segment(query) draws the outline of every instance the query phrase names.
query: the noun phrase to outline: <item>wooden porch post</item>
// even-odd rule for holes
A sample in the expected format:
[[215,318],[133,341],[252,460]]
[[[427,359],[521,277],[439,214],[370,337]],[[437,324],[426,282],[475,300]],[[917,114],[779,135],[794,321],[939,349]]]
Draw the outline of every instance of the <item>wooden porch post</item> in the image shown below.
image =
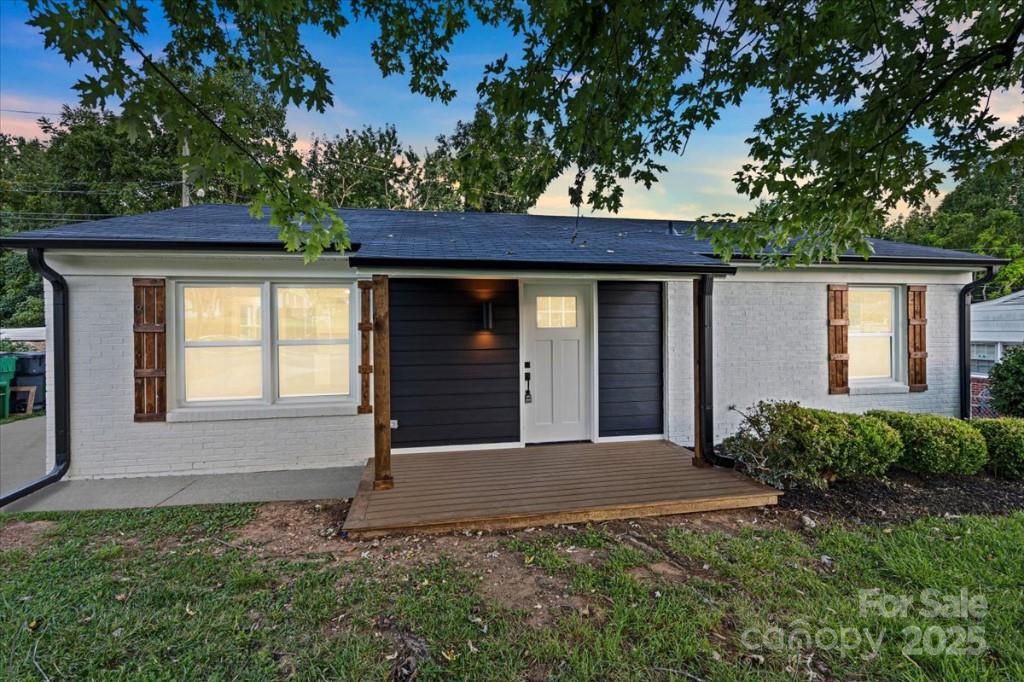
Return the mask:
[[712,355],[712,308],[713,276],[703,275],[693,281],[694,363],[694,398],[695,408],[693,465],[700,467],[712,466],[710,459],[713,455],[714,435],[713,408]]
[[389,292],[389,281],[387,275],[373,275],[373,382],[374,402],[373,410],[374,418],[374,476],[373,489],[378,490],[392,489],[394,484],[391,469],[390,382]]

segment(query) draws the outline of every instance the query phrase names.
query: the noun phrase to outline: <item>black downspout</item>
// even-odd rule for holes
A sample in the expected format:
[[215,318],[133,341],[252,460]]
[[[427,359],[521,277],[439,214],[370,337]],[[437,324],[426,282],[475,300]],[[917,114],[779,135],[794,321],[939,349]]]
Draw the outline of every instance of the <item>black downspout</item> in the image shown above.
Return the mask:
[[713,291],[714,279],[712,275],[703,275],[694,280],[694,338],[695,370],[697,374],[696,393],[697,402],[696,417],[696,435],[699,442],[699,450],[706,462],[714,465],[731,467],[735,464],[732,459],[717,455],[714,446],[715,439],[714,432],[713,330]]
[[68,291],[65,279],[45,262],[43,250],[39,248],[30,248],[26,251],[30,266],[52,285],[52,316],[53,400],[55,432],[55,465],[49,473],[9,493],[0,495],[0,508],[60,480],[67,472],[70,464],[70,427]]
[[998,272],[1000,266],[988,266],[986,275],[965,285],[960,292],[959,323],[959,358],[960,392],[959,399],[960,417],[964,419],[971,419],[971,383],[970,360],[971,322],[971,305],[974,291],[980,287],[991,282]]

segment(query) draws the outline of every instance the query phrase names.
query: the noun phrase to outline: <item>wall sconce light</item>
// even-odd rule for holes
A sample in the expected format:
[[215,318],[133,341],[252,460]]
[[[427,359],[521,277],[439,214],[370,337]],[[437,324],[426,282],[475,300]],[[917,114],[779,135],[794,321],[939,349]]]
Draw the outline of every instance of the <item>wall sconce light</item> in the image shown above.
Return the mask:
[[485,331],[491,331],[493,328],[493,301],[484,301],[481,305],[481,329]]

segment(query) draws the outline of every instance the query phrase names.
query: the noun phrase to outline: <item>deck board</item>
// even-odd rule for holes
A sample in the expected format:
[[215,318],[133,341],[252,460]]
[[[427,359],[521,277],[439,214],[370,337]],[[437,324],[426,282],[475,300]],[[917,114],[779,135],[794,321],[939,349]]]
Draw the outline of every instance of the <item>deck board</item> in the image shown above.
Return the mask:
[[369,537],[404,532],[441,532],[465,528],[492,530],[556,523],[572,523],[776,504],[780,492],[726,469],[692,467],[690,451],[660,440],[601,444],[581,443],[535,446],[527,448],[391,455],[395,487],[390,490],[373,490],[373,460],[369,460],[343,529],[352,537]]

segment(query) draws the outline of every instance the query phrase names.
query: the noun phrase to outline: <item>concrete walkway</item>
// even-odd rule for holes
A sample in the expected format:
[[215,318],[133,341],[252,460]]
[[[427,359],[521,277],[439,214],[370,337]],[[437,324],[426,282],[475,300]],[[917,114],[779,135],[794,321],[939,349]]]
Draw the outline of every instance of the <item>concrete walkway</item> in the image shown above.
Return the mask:
[[[328,499],[354,496],[363,467],[339,467],[335,468],[234,474],[147,477],[92,480],[60,481],[6,507],[0,512],[134,508],[218,503]],[[6,492],[42,475],[45,467],[45,418],[35,418],[0,426],[0,489]]]

